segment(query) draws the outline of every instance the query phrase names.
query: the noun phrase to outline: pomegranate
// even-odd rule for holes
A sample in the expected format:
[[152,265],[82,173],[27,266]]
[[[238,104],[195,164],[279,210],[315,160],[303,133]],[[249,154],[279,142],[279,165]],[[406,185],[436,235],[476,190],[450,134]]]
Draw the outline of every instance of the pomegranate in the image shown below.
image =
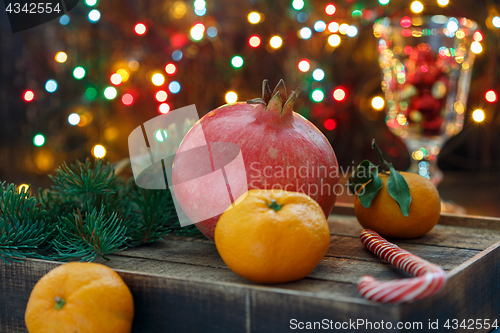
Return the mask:
[[[266,79],[263,81],[262,98],[225,105],[213,110],[200,119],[185,136],[175,158],[173,168],[173,184],[185,183],[190,185],[175,190],[176,197],[188,217],[193,221],[200,221],[197,214],[202,211],[210,210],[223,193],[231,192],[233,201],[250,189],[279,189],[305,193],[318,202],[327,217],[336,202],[335,188],[338,183],[338,164],[334,151],[325,136],[310,122],[292,110],[295,101],[300,91],[300,87],[288,96],[282,79],[272,93]],[[197,149],[210,143],[228,142],[240,148],[247,177],[241,181],[233,179],[228,183],[218,183],[210,179],[193,179],[207,173],[192,160]],[[195,224],[204,235],[213,241],[215,227],[220,215],[199,222]],[[205,205],[198,204],[201,197],[207,201]],[[212,170],[217,170],[212,160]]]

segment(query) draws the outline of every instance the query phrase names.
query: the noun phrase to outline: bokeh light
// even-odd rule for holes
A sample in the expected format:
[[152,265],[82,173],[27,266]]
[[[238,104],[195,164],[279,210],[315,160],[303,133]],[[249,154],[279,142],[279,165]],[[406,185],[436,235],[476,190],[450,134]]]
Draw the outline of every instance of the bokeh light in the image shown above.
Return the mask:
[[92,7],[96,5],[97,4],[97,0],[85,0],[85,4],[90,7]]
[[340,88],[336,88],[333,92],[333,98],[338,101],[343,101],[346,97],[346,93],[344,89],[345,88],[338,87]]
[[199,23],[192,27],[190,31],[190,35],[193,40],[198,41],[202,39],[205,30],[205,26],[203,24]]
[[255,35],[250,37],[248,42],[251,47],[255,48],[259,46],[260,46],[261,42],[261,38],[259,36]]
[[231,65],[235,68],[241,68],[243,66],[244,62],[244,61],[242,57],[237,55],[237,56],[232,57],[231,61]]
[[231,103],[235,103],[237,101],[238,97],[238,96],[235,91],[230,91],[226,93],[225,98],[226,102],[230,104]]
[[329,5],[326,5],[325,9],[325,13],[330,16],[335,14],[336,10],[337,10],[335,5],[331,4],[327,4]]
[[127,106],[132,105],[134,101],[134,96],[129,93],[127,93],[123,95],[121,100],[123,104]]
[[88,15],[88,19],[91,23],[95,23],[100,20],[101,14],[97,9],[94,9],[90,11]]
[[305,6],[304,0],[293,0],[292,3],[292,7],[296,10],[302,10],[300,9],[304,8],[304,4]]
[[247,17],[249,22],[252,24],[256,24],[260,22],[261,20],[261,15],[257,12],[250,12]]
[[110,81],[113,85],[117,85],[116,86],[121,84],[123,80],[121,75],[117,74],[119,73],[115,73],[110,76]]
[[163,90],[159,90],[155,95],[156,100],[159,102],[163,102],[167,100],[168,96],[167,92]]
[[484,38],[482,33],[481,31],[477,31],[475,32],[474,32],[473,36],[473,40],[479,42],[483,41]]
[[372,107],[376,110],[381,110],[384,108],[385,102],[383,98],[379,96],[377,96],[373,98],[371,102]]
[[155,137],[157,141],[162,142],[168,138],[168,134],[166,130],[164,130],[158,129],[155,133]]
[[134,30],[137,35],[144,35],[146,33],[147,29],[144,23],[138,23],[134,26]]
[[411,4],[410,8],[413,13],[418,14],[422,12],[424,8],[423,4],[419,1],[413,1]]
[[129,69],[133,71],[137,71],[139,69],[140,65],[138,61],[134,59],[133,59],[129,61],[128,64]]
[[218,33],[218,31],[216,27],[212,26],[207,29],[207,35],[212,38],[216,37]]
[[495,91],[491,90],[490,90],[486,92],[485,97],[486,101],[493,103],[497,101],[497,95]]
[[175,65],[176,64],[170,63],[165,66],[165,72],[170,75],[176,74],[175,73],[177,69]]
[[379,0],[379,4],[383,5],[383,6],[387,5],[390,1],[391,0]]
[[341,39],[339,35],[333,34],[331,35],[330,35],[328,39],[328,43],[332,46],[336,47],[337,46],[341,43]]
[[66,61],[68,57],[66,53],[61,51],[62,52],[58,52],[55,56],[55,59],[57,62],[62,63],[66,62]]
[[45,88],[47,92],[52,93],[56,91],[58,86],[57,82],[56,81],[51,79],[52,80],[48,80],[45,85]]
[[128,71],[124,69],[118,69],[116,73],[121,76],[123,82],[125,82],[129,79],[129,75],[130,76]]
[[497,28],[500,28],[500,18],[499,16],[495,16],[494,18],[493,16],[492,22],[493,26]]
[[348,27],[346,32],[347,36],[351,37],[355,37],[357,35],[358,31],[357,27],[352,25]]
[[271,47],[276,49],[282,46],[283,41],[282,41],[281,37],[277,36],[273,36],[270,40],[270,45]]
[[164,114],[168,113],[170,110],[170,105],[166,103],[161,103],[158,108],[159,113]]
[[85,73],[86,73],[84,68],[80,66],[74,68],[73,73],[74,78],[80,80],[78,79],[82,79],[85,75]]
[[27,184],[23,184],[19,185],[17,189],[18,191],[18,193],[27,193],[31,192],[29,190],[30,186]]
[[316,81],[322,81],[324,79],[325,75],[324,71],[321,69],[315,69],[312,74],[313,79]]
[[310,67],[310,62],[306,59],[302,59],[298,64],[298,68],[301,72],[305,72],[309,71]]
[[324,122],[324,126],[327,130],[331,131],[335,129],[337,125],[336,121],[332,119],[326,119]]
[[117,97],[117,91],[115,87],[109,86],[104,91],[104,95],[106,99],[111,100]]
[[33,139],[33,144],[38,147],[42,146],[45,142],[45,137],[41,134],[36,134]]
[[444,7],[448,5],[449,4],[449,0],[437,0],[438,5],[442,7]]
[[73,126],[77,126],[80,121],[80,115],[76,113],[73,113],[68,116],[68,123]]
[[62,25],[67,25],[70,21],[70,19],[68,15],[65,14],[60,17],[59,22]]
[[312,91],[311,95],[311,99],[315,102],[319,103],[319,102],[323,101],[324,97],[324,92],[320,89],[316,89]]
[[484,121],[485,117],[484,111],[480,109],[476,109],[475,111],[474,109],[472,116],[474,121],[479,122],[480,122]]
[[92,152],[93,156],[97,158],[104,158],[106,155],[106,150],[104,146],[99,144],[93,147]]
[[175,94],[179,93],[181,89],[181,85],[176,81],[172,81],[169,85],[169,91],[174,94]]
[[345,35],[346,33],[347,35],[347,31],[349,27],[349,25],[345,23],[341,24],[339,27],[339,31],[340,33]]
[[326,23],[323,21],[319,20],[315,22],[314,26],[314,30],[317,32],[323,32],[326,28]]
[[159,86],[163,85],[165,81],[165,77],[161,74],[159,73],[155,73],[152,77],[152,79],[151,80],[154,85]]
[[478,54],[482,52],[483,50],[481,43],[475,41],[471,43],[471,49],[473,53]]
[[305,27],[299,30],[299,36],[303,39],[308,39],[312,36],[312,32],[310,28],[306,27]]
[[334,21],[328,24],[328,30],[333,33],[335,33],[339,31],[339,23]]
[[98,94],[96,89],[92,87],[88,87],[85,91],[85,96],[88,100],[92,101],[96,99]]
[[31,90],[26,90],[23,95],[23,99],[27,102],[30,102],[34,100],[35,96],[34,92]]
[[172,53],[172,59],[175,61],[180,61],[182,59],[183,55],[182,51],[178,50],[174,50]]

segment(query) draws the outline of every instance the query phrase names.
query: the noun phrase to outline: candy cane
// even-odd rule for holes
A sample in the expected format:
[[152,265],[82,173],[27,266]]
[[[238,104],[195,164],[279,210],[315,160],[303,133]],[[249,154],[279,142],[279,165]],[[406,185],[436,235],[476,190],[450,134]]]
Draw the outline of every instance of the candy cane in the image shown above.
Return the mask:
[[358,283],[358,289],[362,296],[367,299],[384,303],[395,303],[406,302],[421,299],[435,294],[445,286],[446,282],[446,274],[442,268],[427,261],[404,250],[393,244],[388,242],[377,233],[371,230],[366,229],[361,232],[360,238],[363,244],[368,250],[397,267],[404,270],[410,274],[416,276],[415,278],[403,279],[382,282],[376,281],[372,276],[365,276],[360,279]]

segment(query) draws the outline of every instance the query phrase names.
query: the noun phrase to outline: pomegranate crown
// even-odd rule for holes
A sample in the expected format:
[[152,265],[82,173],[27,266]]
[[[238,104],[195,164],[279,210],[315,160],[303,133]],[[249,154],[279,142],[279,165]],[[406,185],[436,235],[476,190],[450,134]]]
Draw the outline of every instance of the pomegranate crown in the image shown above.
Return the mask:
[[263,104],[268,109],[279,110],[281,115],[287,114],[292,112],[294,103],[300,92],[300,88],[297,88],[294,92],[293,90],[288,97],[284,81],[281,79],[272,93],[267,79],[264,79],[262,85],[262,98],[258,98],[252,99],[247,101],[248,104]]

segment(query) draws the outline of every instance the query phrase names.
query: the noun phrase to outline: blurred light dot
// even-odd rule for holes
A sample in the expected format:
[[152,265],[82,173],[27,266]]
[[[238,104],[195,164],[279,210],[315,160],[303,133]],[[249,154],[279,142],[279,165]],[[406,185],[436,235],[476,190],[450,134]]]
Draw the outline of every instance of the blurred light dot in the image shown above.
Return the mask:
[[351,37],[355,37],[357,35],[358,31],[357,27],[356,27],[352,25],[348,27],[346,32],[347,34],[347,36]]
[[339,27],[339,31],[340,33],[345,35],[347,32],[348,27],[349,29],[349,25],[345,23],[341,24]]
[[243,66],[244,62],[243,58],[240,56],[234,56],[231,60],[231,65],[236,68],[239,68]]
[[175,94],[179,93],[181,89],[181,85],[176,81],[172,81],[169,85],[169,91],[174,94]]
[[339,28],[339,24],[336,22],[330,22],[328,25],[328,30],[333,33],[334,33],[338,32]]
[[306,27],[300,29],[299,33],[300,37],[304,39],[308,39],[312,36],[312,32],[310,28]]
[[308,15],[304,12],[299,12],[297,15],[297,20],[301,23],[305,23],[308,19]]
[[255,24],[259,23],[261,19],[261,15],[257,12],[250,12],[247,18],[250,23]]
[[97,90],[95,88],[91,87],[88,87],[85,92],[85,96],[88,100],[92,101],[96,99],[97,95]]
[[140,65],[139,66],[139,62],[133,59],[128,62],[128,67],[133,71],[134,71],[138,70]]
[[342,88],[338,88],[334,90],[333,94],[333,98],[338,101],[343,101],[345,99],[346,95],[346,93],[344,89]]
[[166,130],[162,130],[160,129],[155,132],[155,137],[157,141],[162,142],[168,138],[168,134]]
[[193,26],[190,31],[191,38],[196,41],[202,40],[204,32],[204,28],[200,25],[196,24],[198,25]]
[[131,93],[127,93],[123,95],[121,100],[124,105],[128,106],[133,104],[134,100],[133,95],[129,94]]
[[170,107],[169,104],[165,103],[161,103],[158,108],[159,113],[165,114],[169,112],[170,111]]
[[275,49],[281,47],[283,42],[281,38],[282,37],[277,36],[273,36],[270,40],[270,46]]
[[126,82],[129,78],[129,74],[127,70],[123,69],[118,69],[116,73],[121,76],[123,82]]
[[172,75],[176,72],[177,68],[176,67],[173,63],[170,63],[165,66],[165,72],[170,75]]
[[65,14],[60,17],[59,22],[62,25],[67,25],[70,21],[70,20],[69,16]]
[[454,33],[458,30],[459,26],[458,28],[458,22],[455,21],[457,20],[450,20],[447,24],[447,28],[450,32]]
[[104,91],[104,95],[106,99],[110,100],[114,99],[117,95],[117,90],[113,87],[109,86],[111,87],[107,87]]
[[147,29],[145,25],[142,23],[137,23],[134,28],[135,33],[139,35],[143,35],[145,34]]
[[481,53],[483,49],[481,44],[479,42],[475,41],[471,43],[471,49],[473,53],[477,54]]
[[304,59],[305,60],[301,60],[298,64],[298,67],[301,72],[307,72],[310,68],[310,62],[308,60]]
[[156,93],[155,97],[158,102],[163,102],[167,100],[168,96],[168,94],[163,90],[161,90]]
[[411,4],[410,8],[413,13],[417,14],[422,12],[424,8],[423,4],[419,1],[413,1]]
[[261,42],[261,40],[259,36],[254,35],[249,38],[249,45],[254,48],[260,46]]
[[356,9],[358,10],[354,10],[351,15],[353,18],[357,18],[362,17],[363,13],[360,10]]
[[100,12],[96,9],[94,9],[90,11],[88,15],[88,18],[90,22],[94,23],[98,21],[100,21],[99,20],[101,16]]
[[92,154],[97,158],[101,158],[105,157],[106,153],[106,150],[104,146],[100,145],[95,145],[92,150]]
[[324,97],[324,92],[320,89],[314,89],[311,95],[311,99],[315,102],[319,102],[323,101]]
[[33,91],[32,90],[28,90],[24,92],[23,98],[26,102],[30,102],[34,99],[35,95]]
[[312,76],[314,80],[318,81],[322,81],[324,79],[325,75],[324,71],[321,69],[317,69],[313,71]]
[[336,6],[332,4],[328,4],[325,8],[325,13],[330,16],[335,14],[336,10]]
[[85,4],[88,6],[92,7],[96,5],[97,4],[97,0],[85,0]]
[[485,97],[486,101],[493,103],[497,101],[497,95],[495,91],[491,90],[490,90],[486,92]]
[[110,76],[110,82],[114,85],[120,85],[122,82],[122,76],[117,73],[115,73]]
[[206,7],[206,3],[205,0],[195,0],[194,3],[194,8],[197,9],[202,9]]
[[226,102],[229,103],[234,103],[236,102],[238,98],[237,94],[233,91],[230,91],[226,93],[225,98]]
[[182,59],[183,55],[182,51],[178,50],[174,50],[176,51],[173,51],[172,55],[172,59],[175,61],[180,61]]
[[82,79],[85,75],[85,69],[83,67],[79,66],[77,67],[75,67],[73,71],[73,76],[77,79]]
[[56,81],[51,79],[52,80],[48,80],[45,85],[45,88],[47,92],[52,93],[56,91],[58,86]]
[[216,37],[218,33],[218,31],[216,27],[212,26],[207,29],[207,35],[212,38]]
[[36,136],[35,134],[33,141],[34,145],[39,147],[43,145],[45,142],[45,137],[41,134],[37,134]]
[[73,113],[68,116],[68,120],[69,124],[73,126],[77,125],[80,121],[80,115],[76,114],[78,113]]
[[323,32],[326,28],[326,23],[324,21],[318,20],[320,21],[316,21],[314,25],[314,30],[317,32]]
[[484,38],[482,33],[480,32],[482,31],[476,31],[473,35],[473,40],[479,42],[483,41]]
[[473,113],[472,116],[474,120],[474,121],[478,122],[482,122],[485,118],[485,116],[484,111],[480,109],[476,109]]
[[324,121],[324,125],[325,129],[329,130],[330,131],[335,129],[337,125],[336,121],[332,119],[328,119]]
[[381,110],[384,108],[385,102],[383,98],[379,96],[377,96],[373,98],[371,102],[372,107],[376,110]]
[[62,63],[66,62],[67,58],[68,58],[66,53],[61,51],[62,52],[58,52],[55,56],[55,60],[60,63]]
[[163,85],[165,81],[165,77],[161,74],[159,73],[157,73],[153,75],[151,80],[154,85],[159,86]]
[[335,34],[331,34],[328,39],[328,43],[332,46],[336,47],[337,46],[340,44],[341,40],[340,36]]
[[412,23],[411,18],[407,16],[403,17],[400,21],[400,24],[403,28],[407,28],[411,27]]
[[305,4],[303,0],[293,0],[292,5],[292,7],[296,10],[301,10],[304,6]]
[[24,192],[25,193],[29,193],[29,188],[31,187],[27,184],[21,184],[20,186],[19,184],[17,191],[18,189],[18,193],[20,193],[20,194]]
[[449,0],[437,0],[438,5],[443,7],[448,5],[449,4]]
[[194,11],[194,13],[198,16],[202,16],[206,14],[207,10],[205,7],[200,9],[195,8]]
[[379,0],[379,2],[380,4],[385,6],[386,5],[391,1],[389,0]]
[[493,26],[497,28],[500,28],[500,18],[499,16],[495,16],[494,18],[493,16],[492,22]]

